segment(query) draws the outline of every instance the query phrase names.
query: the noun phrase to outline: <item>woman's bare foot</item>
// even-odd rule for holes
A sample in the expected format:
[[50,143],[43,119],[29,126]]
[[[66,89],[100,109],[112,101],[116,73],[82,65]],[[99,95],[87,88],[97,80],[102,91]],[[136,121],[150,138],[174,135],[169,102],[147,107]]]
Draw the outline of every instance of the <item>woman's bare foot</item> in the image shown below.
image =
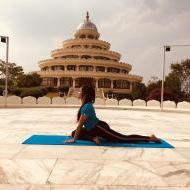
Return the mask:
[[93,138],[93,141],[97,144],[101,144],[101,138],[97,136]]
[[158,138],[154,135],[154,134],[150,136],[150,141],[152,141],[156,143],[161,143],[161,140]]

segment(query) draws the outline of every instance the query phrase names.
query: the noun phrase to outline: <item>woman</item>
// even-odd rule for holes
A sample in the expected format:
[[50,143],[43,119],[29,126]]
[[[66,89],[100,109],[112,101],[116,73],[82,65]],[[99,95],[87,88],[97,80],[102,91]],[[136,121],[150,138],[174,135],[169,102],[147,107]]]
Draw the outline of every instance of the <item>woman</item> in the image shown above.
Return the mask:
[[64,141],[67,143],[74,143],[77,139],[84,140],[89,140],[95,142],[96,144],[100,144],[103,139],[108,141],[111,142],[128,143],[147,142],[151,141],[157,143],[161,143],[160,139],[159,139],[154,135],[149,136],[133,135],[124,135],[117,132],[111,129],[107,123],[98,119],[95,112],[93,105],[95,101],[95,91],[93,87],[87,86],[83,86],[81,90],[80,96],[82,104],[78,111],[77,118],[78,124],[77,129],[73,131],[71,135],[74,138]]

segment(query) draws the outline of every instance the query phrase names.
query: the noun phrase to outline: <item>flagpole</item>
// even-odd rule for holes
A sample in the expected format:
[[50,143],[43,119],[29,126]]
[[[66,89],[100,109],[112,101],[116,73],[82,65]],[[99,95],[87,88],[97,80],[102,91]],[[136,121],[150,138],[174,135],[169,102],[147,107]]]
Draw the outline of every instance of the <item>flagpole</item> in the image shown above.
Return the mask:
[[9,37],[6,37],[6,72],[5,87],[5,108],[7,108],[7,103],[8,89],[8,64],[9,50]]
[[161,111],[163,111],[163,107],[164,95],[164,87],[165,73],[165,61],[166,63],[165,58],[166,60],[165,56],[165,53],[168,51],[170,51],[170,48],[173,47],[188,47],[186,46],[190,47],[190,44],[175,44],[171,45],[164,45],[164,58],[162,72],[162,79],[161,94]]
[[163,111],[163,98],[164,90],[164,86],[165,72],[165,52],[166,46],[164,46],[164,60],[162,70],[162,80],[161,93],[161,111]]
[[8,62],[9,54],[9,37],[7,36],[0,36],[0,41],[4,43],[6,43],[6,55],[5,68],[6,72],[5,70],[5,89],[3,94],[4,98],[4,105],[5,109],[7,107],[7,103],[8,89],[8,66],[9,60]]

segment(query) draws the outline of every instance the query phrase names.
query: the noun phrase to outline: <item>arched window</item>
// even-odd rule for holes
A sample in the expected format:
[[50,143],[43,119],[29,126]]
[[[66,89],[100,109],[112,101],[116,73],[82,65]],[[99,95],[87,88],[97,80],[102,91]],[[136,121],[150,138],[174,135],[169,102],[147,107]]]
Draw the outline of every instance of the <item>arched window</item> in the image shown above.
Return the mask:
[[122,88],[122,81],[120,80],[114,80],[113,83],[113,88],[120,89]]
[[126,74],[128,74],[128,71],[126,69],[122,69],[121,72],[121,73]]
[[120,72],[120,69],[111,67],[108,67],[107,70],[107,72],[118,73]]
[[130,82],[126,80],[114,80],[113,83],[113,88],[120,89],[130,89]]
[[57,78],[55,78],[45,77],[44,79],[43,77],[42,84],[42,85],[47,86],[55,87],[57,84]]
[[86,85],[95,87],[95,84],[96,82],[94,78],[84,77],[79,77],[81,78],[76,78],[75,81],[75,87],[78,88],[85,85],[86,87]]
[[103,49],[101,47],[96,45],[95,45],[90,46],[94,49]]
[[40,70],[42,71],[47,71],[48,69],[48,67],[45,67]]
[[98,88],[111,88],[111,80],[104,78],[100,79],[98,81]]
[[81,58],[84,59],[91,59],[92,57],[88,55],[82,55]]
[[72,45],[71,48],[80,48],[82,46],[80,45]]
[[65,55],[67,56],[62,56],[62,58],[79,58],[79,56],[77,55]]
[[122,88],[123,87],[125,89],[130,89],[130,82],[126,80],[123,80]]
[[73,79],[70,77],[64,77],[60,79],[60,86],[64,86],[71,87],[73,84]]
[[81,34],[79,38],[83,39],[86,38],[86,35],[82,34],[82,36]]
[[60,70],[64,71],[64,66],[60,66]]
[[75,71],[76,69],[76,65],[68,65],[67,68],[68,71],[72,71],[71,70]]
[[93,66],[87,65],[80,65],[79,67],[79,71],[93,71]]
[[97,66],[96,68],[96,72],[105,72],[105,67],[101,66]]
[[94,39],[94,36],[92,35],[88,35],[87,38],[92,39]]
[[111,59],[103,56],[94,56],[94,60],[95,59],[99,60],[97,59],[102,60],[109,60]]

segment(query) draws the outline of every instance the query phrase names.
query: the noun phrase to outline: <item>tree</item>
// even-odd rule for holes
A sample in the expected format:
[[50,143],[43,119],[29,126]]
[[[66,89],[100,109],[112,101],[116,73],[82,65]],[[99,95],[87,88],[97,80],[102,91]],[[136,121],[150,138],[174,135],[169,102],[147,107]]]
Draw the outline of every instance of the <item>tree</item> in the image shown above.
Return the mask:
[[131,94],[125,93],[119,93],[118,95],[117,93],[117,98],[115,98],[119,101],[123,99],[128,99],[133,100],[133,98]]
[[[152,100],[162,101],[161,100],[161,88],[156,88],[152,90],[148,95],[146,99],[147,101]],[[174,94],[168,89],[164,89],[164,94],[163,98],[164,96],[164,101],[168,100],[173,101],[177,102],[176,101],[176,97],[175,94]]]
[[171,64],[171,71],[170,75],[175,76],[175,80],[178,80],[180,88],[180,90],[186,93],[186,94],[190,93],[190,59],[185,59],[187,60],[184,60],[180,63]]
[[61,97],[63,94],[67,95],[69,90],[69,86],[59,86],[58,88],[58,92],[59,90]]
[[34,72],[34,73],[29,74],[25,74],[21,75],[17,78],[17,86],[20,87],[32,87],[39,86],[41,84],[42,80],[42,77],[41,79],[39,74],[38,76],[38,74]]
[[178,101],[189,100],[190,98],[190,59],[186,59],[186,60],[181,61],[181,63],[177,63],[171,64],[171,71],[165,80],[165,88],[169,89],[174,95],[175,93],[176,102]]
[[146,92],[147,96],[148,97],[151,91],[157,88],[160,88],[161,90],[161,86],[162,82],[158,77],[154,77],[154,76],[150,78],[152,79],[148,81],[147,86]]
[[34,88],[25,88],[21,89],[21,91],[19,95],[19,96],[23,98],[24,97],[28,96],[32,96],[36,98],[42,97],[43,96],[47,94],[47,89],[44,87],[39,87],[41,88],[37,87],[32,87]]
[[[164,94],[164,100],[165,98],[165,97],[176,102],[182,101],[184,100],[189,101],[190,99],[190,59],[186,59],[180,63],[176,62],[178,63],[171,64],[171,71],[166,77],[164,83],[164,92],[166,92],[166,94]],[[148,82],[147,91],[147,100],[149,100],[154,97],[158,97],[156,98],[159,99],[159,93],[158,89],[161,89],[161,85],[162,81],[155,77],[152,78],[154,79]]]
[[[16,80],[19,76],[23,75],[24,71],[23,73],[23,69],[22,67],[17,65],[14,63],[8,63],[8,80],[9,84],[14,85]],[[0,77],[2,81],[4,81],[6,73],[6,71],[5,62],[1,60],[0,61]]]
[[3,90],[4,90],[0,85],[0,96],[4,95],[3,94]]
[[146,87],[144,83],[133,83],[133,86],[131,95],[134,101],[136,99],[141,99],[146,100]]
[[185,96],[185,91],[184,93],[181,89],[181,80],[180,82],[179,77],[177,77],[174,73],[170,73],[166,78],[164,83],[165,89],[168,89],[174,96],[174,101],[178,102],[183,100]]

